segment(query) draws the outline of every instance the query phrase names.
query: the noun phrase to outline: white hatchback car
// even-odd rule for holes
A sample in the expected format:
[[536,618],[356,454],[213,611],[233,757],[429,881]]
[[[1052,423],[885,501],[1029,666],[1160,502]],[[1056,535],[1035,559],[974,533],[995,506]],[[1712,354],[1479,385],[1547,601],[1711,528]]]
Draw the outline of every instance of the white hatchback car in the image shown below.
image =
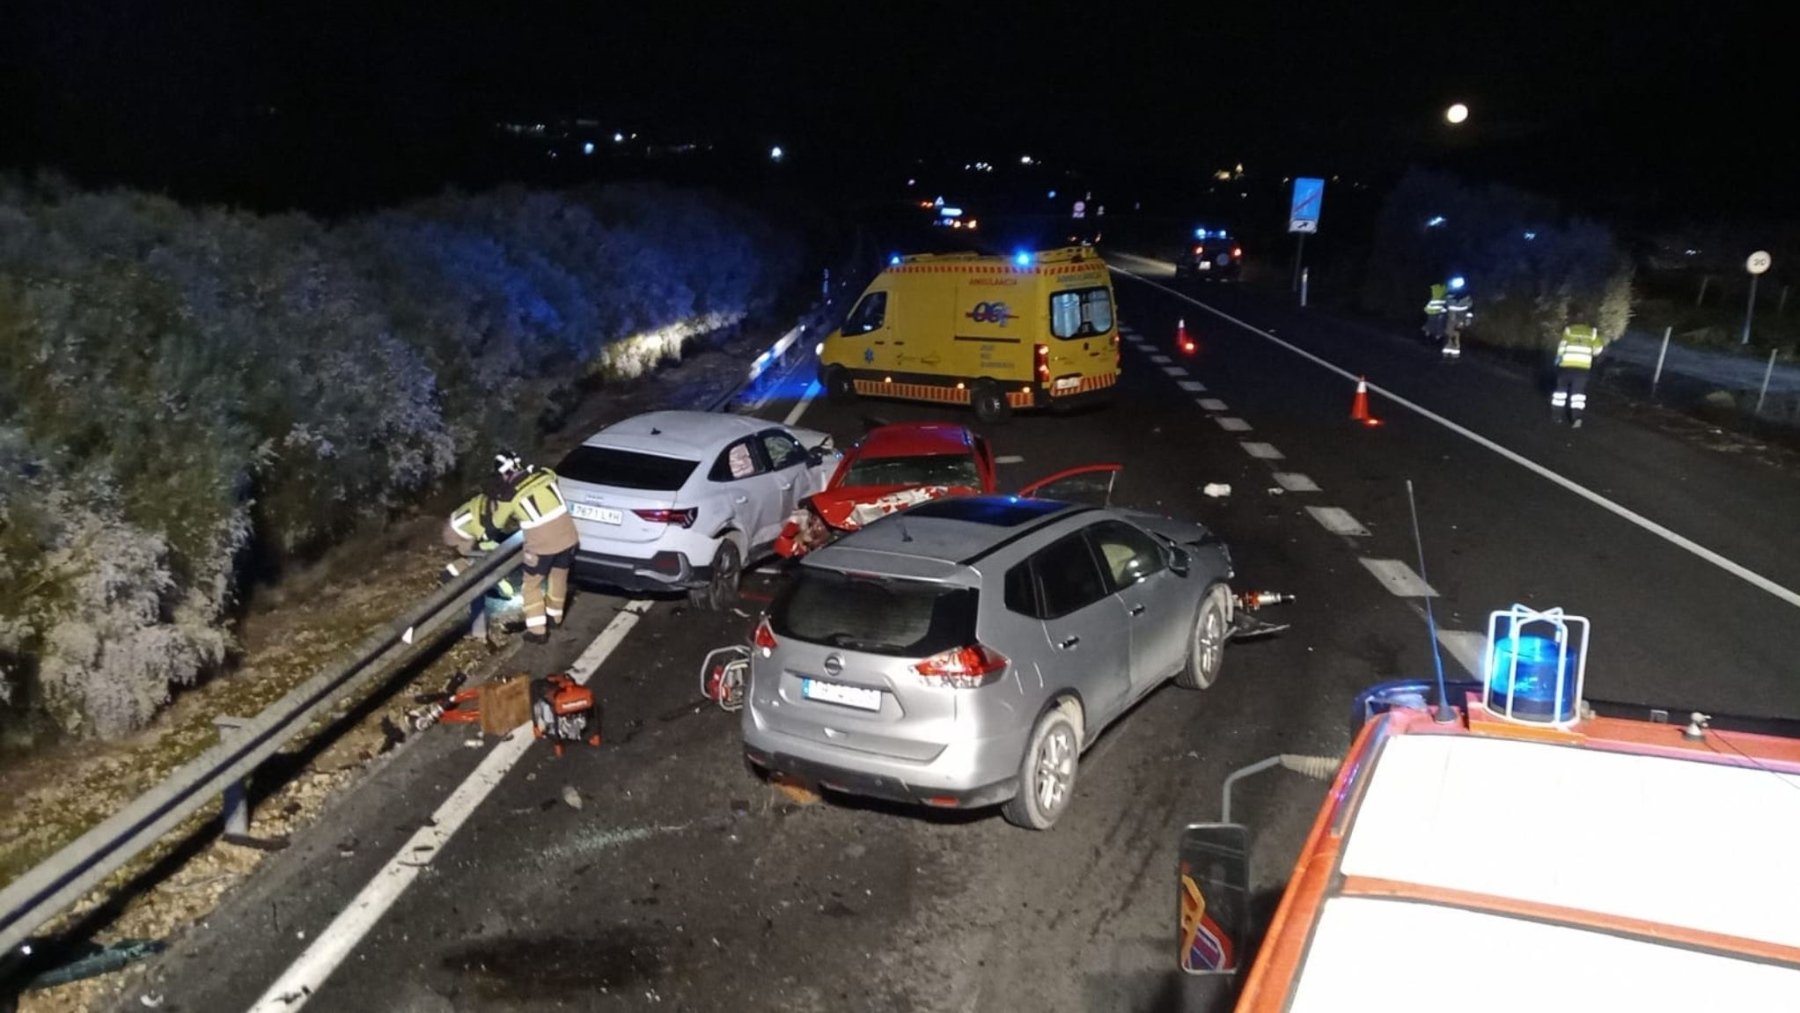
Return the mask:
[[574,566],[575,578],[634,592],[687,590],[695,605],[725,608],[733,601],[743,563],[768,553],[786,520],[803,499],[822,488],[842,458],[826,434],[734,414],[660,410],[609,425],[573,451],[555,468],[581,539]]

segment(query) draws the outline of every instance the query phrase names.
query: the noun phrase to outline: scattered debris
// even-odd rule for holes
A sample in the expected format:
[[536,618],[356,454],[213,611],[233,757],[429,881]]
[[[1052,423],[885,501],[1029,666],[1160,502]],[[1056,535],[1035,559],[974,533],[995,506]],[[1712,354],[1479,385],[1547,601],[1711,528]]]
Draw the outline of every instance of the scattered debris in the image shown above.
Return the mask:
[[145,993],[140,996],[140,1004],[149,1008],[156,1008],[161,1006],[163,1001],[163,996],[159,993]]
[[357,839],[353,836],[341,841],[337,844],[337,848],[341,856],[348,857],[355,854],[359,843]]
[[866,846],[860,843],[852,843],[844,848],[842,852],[844,858],[853,860],[862,858],[866,853],[867,849]]
[[579,810],[583,808],[584,802],[580,792],[572,786],[566,785],[562,788],[561,797],[565,804],[574,809]]
[[289,838],[285,836],[259,837],[246,834],[237,834],[227,833],[222,836],[223,843],[270,852],[285,850],[291,843]]
[[1267,491],[1270,496],[1279,496],[1284,495],[1285,490],[1278,486],[1279,487],[1270,487]]
[[822,797],[819,792],[807,786],[784,777],[773,777],[770,782],[773,790],[797,805],[813,805],[822,802]]
[[1216,498],[1222,498],[1230,495],[1231,489],[1230,485],[1225,483],[1209,483],[1203,487],[1204,494],[1209,497]]

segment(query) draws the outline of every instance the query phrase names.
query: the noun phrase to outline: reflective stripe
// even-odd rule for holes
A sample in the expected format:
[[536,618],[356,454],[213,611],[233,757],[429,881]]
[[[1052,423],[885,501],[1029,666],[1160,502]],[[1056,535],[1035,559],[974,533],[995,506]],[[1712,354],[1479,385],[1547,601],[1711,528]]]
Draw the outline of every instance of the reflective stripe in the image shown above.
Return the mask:
[[474,526],[476,519],[474,513],[467,511],[459,511],[450,519],[450,526],[457,534],[472,540],[477,537],[478,531]]
[[[567,515],[567,507],[559,504],[556,508],[549,512],[537,517],[533,520],[521,522],[521,529],[528,530],[538,527]],[[536,509],[526,500],[525,505],[529,513],[536,514]]]
[[549,617],[559,619],[564,615],[564,610],[560,608],[546,608],[546,613]]
[[1567,392],[1559,390],[1552,394],[1551,398],[1553,406],[1561,407],[1567,404],[1568,398]]
[[526,626],[530,628],[547,626],[547,617],[541,616],[532,616],[526,619]]
[[1573,394],[1570,399],[1571,405],[1577,409],[1585,408],[1586,398],[1586,394]]

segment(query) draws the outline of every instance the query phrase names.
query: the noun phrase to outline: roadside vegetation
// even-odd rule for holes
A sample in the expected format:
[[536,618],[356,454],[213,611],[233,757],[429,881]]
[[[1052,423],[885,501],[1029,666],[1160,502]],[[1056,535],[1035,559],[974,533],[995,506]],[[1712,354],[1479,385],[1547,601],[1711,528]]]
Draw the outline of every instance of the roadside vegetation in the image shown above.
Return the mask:
[[360,525],[385,523],[451,482],[470,478],[497,444],[529,451],[593,382],[640,375],[699,333],[733,323],[773,301],[798,267],[798,244],[747,211],[708,195],[644,185],[559,193],[512,190],[453,195],[331,224],[298,214],[265,216],[182,204],[136,191],[80,192],[54,184],[0,183],[0,587],[0,709],[15,728],[27,717],[73,735],[110,738],[144,725],[178,688],[226,665],[234,649],[230,625],[248,580],[314,557]]
[[1415,169],[1403,177],[1388,197],[1377,219],[1361,296],[1363,307],[1397,319],[1419,319],[1430,284],[1460,273],[1472,282],[1477,316],[1471,339],[1526,355],[1553,348],[1566,323],[1592,322],[1609,341],[1623,334],[1632,313],[1633,266],[1611,229],[1601,223],[1565,214],[1554,202],[1503,186],[1469,184],[1445,173]]

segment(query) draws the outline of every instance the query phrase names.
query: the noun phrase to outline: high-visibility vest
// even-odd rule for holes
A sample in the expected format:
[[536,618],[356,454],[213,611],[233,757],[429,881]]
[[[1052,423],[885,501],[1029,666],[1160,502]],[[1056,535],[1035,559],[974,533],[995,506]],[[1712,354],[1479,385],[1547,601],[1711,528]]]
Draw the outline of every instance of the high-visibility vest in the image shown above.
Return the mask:
[[1570,324],[1566,327],[1556,350],[1556,364],[1557,368],[1580,369],[1591,369],[1595,358],[1601,353],[1605,343],[1599,336],[1595,327],[1591,325]]
[[506,529],[516,524],[520,529],[528,531],[567,515],[567,507],[556,475],[548,469],[534,469],[516,483],[513,488],[511,497],[497,504],[493,516],[496,527]]
[[449,525],[459,536],[473,542],[493,539],[492,505],[485,495],[479,494],[455,509],[450,516]]
[[1448,287],[1441,283],[1430,286],[1430,296],[1424,310],[1427,315],[1435,315],[1445,313]]

